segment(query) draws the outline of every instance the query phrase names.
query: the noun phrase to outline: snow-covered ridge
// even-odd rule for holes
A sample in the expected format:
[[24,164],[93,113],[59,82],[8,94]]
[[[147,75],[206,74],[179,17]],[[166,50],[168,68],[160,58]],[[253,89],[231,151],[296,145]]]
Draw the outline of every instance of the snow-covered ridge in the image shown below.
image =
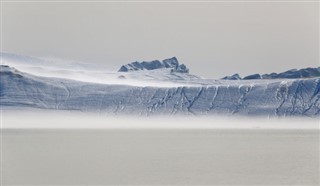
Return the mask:
[[263,74],[262,75],[258,74],[254,74],[247,76],[243,78],[240,77],[239,74],[235,74],[231,76],[226,76],[223,78],[221,79],[228,80],[244,80],[263,79],[288,79],[307,78],[320,77],[320,67],[316,68],[311,68],[295,69],[289,70],[281,73],[277,73]]
[[[162,68],[155,70],[151,70],[123,72],[119,72],[111,70],[104,66],[60,59],[32,57],[8,53],[1,53],[2,64],[18,69],[23,72],[37,76],[53,78],[60,78],[91,83],[123,85],[142,86],[159,86],[164,87],[187,86],[197,86],[200,77],[187,73],[180,73],[179,69],[184,66],[177,64],[173,58],[165,60],[166,64],[171,66],[173,68]],[[175,67],[180,67],[176,70],[172,71]]]
[[[42,65],[41,69],[27,68],[23,69],[23,65],[0,65],[0,88],[1,108],[6,110],[15,109],[30,109],[73,110],[116,115],[120,114],[145,116],[158,115],[229,115],[294,116],[301,116],[316,117],[320,116],[320,77],[288,79],[266,79],[239,81],[203,79],[188,73],[172,72],[170,68],[163,68],[152,70],[144,70],[125,72],[113,72],[91,70],[80,69],[74,70],[64,69],[63,73],[55,72],[63,70],[58,68],[52,69]],[[29,60],[30,68],[33,60]],[[36,63],[33,67],[37,67],[40,63]],[[21,63],[24,59],[18,57]],[[7,63],[11,62],[6,57]],[[85,79],[90,77],[95,80]],[[100,83],[97,79],[101,79]]]
[[176,57],[172,57],[164,60],[161,62],[158,60],[151,61],[147,62],[148,61],[138,62],[133,62],[129,64],[121,66],[121,67],[119,70],[119,72],[139,71],[142,70],[154,70],[161,69],[165,68],[170,69],[171,73],[172,72],[189,73],[189,69],[183,64],[179,64],[179,63]]

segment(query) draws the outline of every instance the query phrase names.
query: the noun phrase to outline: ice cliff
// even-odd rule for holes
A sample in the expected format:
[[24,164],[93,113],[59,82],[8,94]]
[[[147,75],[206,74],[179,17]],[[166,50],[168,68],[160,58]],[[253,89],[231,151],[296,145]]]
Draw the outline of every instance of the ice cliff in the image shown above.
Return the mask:
[[[121,79],[117,84],[88,82],[70,79],[54,77],[45,77],[21,71],[13,66],[1,65],[0,74],[1,79],[0,88],[1,108],[6,110],[15,109],[24,109],[75,110],[86,112],[97,112],[103,114],[122,115],[138,115],[142,116],[161,115],[194,115],[198,116],[205,115],[235,115],[258,116],[299,116],[316,117],[320,116],[320,77],[315,76],[312,70],[308,71],[312,76],[299,75],[298,78],[280,79],[274,77],[270,79],[252,79],[235,81],[233,80],[212,80],[197,78],[187,78],[180,76],[164,74],[163,77],[170,77],[165,80],[171,82],[175,82],[174,78],[180,79],[179,84],[175,84],[168,86],[162,86],[158,83],[154,84],[139,84],[140,80],[135,84],[130,84],[126,78]],[[168,66],[169,69],[179,69],[179,64],[172,58],[168,61],[145,63],[140,67],[138,71],[134,70],[134,76],[129,76],[132,78],[136,77],[141,78],[138,74],[145,71],[144,69],[150,70],[149,74],[157,73],[157,81],[160,82],[162,70]],[[133,66],[127,65],[128,72],[115,72],[116,76],[130,74],[129,68],[138,68],[139,64]],[[239,79],[237,75],[229,79]],[[294,73],[305,74],[296,71]],[[160,71],[153,70],[159,68]]]

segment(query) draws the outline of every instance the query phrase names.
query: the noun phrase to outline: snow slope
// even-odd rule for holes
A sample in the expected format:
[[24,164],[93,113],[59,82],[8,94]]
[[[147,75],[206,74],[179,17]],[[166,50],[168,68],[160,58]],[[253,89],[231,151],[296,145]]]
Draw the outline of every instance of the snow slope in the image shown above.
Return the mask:
[[[119,82],[123,81],[125,83],[109,83],[107,79],[103,82],[88,82],[80,81],[76,79],[59,77],[45,77],[24,72],[12,67],[2,65],[0,73],[1,77],[0,91],[1,105],[2,109],[42,109],[65,110],[77,110],[87,112],[97,112],[105,114],[119,114],[149,116],[154,115],[213,115],[217,114],[224,115],[298,116],[316,117],[320,115],[320,78],[281,79],[236,81],[228,80],[209,80],[191,76],[186,73],[168,72],[164,69],[145,71],[123,72],[113,72],[116,76],[123,75],[125,79],[120,79]],[[145,81],[145,84],[140,84],[142,78],[146,78],[149,73],[153,83]],[[160,82],[164,82],[171,83],[170,86],[161,86]],[[130,84],[130,79],[136,81],[136,84]]]
[[[168,87],[185,86],[198,86],[200,77],[187,73],[182,73],[177,71],[173,72],[171,71],[174,66],[171,68],[163,68],[155,70],[150,70],[123,72],[118,72],[110,70],[103,66],[96,65],[73,61],[69,61],[58,59],[32,57],[7,53],[1,53],[2,63],[9,66],[14,67],[19,70],[33,75],[44,77],[50,77],[67,79],[91,83],[108,84],[128,85],[137,86],[164,86]],[[165,63],[170,64],[170,59],[167,59]],[[206,83],[206,79],[201,83]],[[181,65],[177,65],[177,67]]]

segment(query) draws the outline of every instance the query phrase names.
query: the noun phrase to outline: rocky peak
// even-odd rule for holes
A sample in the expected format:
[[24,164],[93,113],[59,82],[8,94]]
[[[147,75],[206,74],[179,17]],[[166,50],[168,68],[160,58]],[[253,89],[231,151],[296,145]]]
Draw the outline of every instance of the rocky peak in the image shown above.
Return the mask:
[[165,59],[161,61],[157,60],[152,61],[134,62],[131,63],[126,65],[121,66],[121,68],[117,71],[122,72],[136,71],[143,70],[154,70],[168,68],[166,69],[171,69],[171,72],[188,73],[189,73],[189,69],[183,64],[180,65],[176,57],[172,57],[172,58]]

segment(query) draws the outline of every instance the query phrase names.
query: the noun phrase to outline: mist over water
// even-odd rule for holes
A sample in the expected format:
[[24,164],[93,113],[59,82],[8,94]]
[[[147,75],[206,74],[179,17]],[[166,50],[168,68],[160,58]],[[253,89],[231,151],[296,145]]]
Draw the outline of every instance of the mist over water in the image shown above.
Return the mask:
[[291,118],[220,117],[168,116],[146,117],[131,117],[102,115],[90,113],[57,111],[11,111],[7,110],[2,112],[2,151],[3,185],[10,185],[319,185],[319,119]]
[[231,117],[215,116],[171,116],[167,115],[161,116],[135,116],[137,117],[132,116],[103,114],[79,112],[75,111],[41,111],[37,110],[33,111],[12,111],[8,110],[3,112],[3,127],[6,128],[67,128],[75,129],[86,128],[122,129],[320,129],[319,118],[313,118],[291,117],[285,118],[249,117],[243,117],[235,116]]

